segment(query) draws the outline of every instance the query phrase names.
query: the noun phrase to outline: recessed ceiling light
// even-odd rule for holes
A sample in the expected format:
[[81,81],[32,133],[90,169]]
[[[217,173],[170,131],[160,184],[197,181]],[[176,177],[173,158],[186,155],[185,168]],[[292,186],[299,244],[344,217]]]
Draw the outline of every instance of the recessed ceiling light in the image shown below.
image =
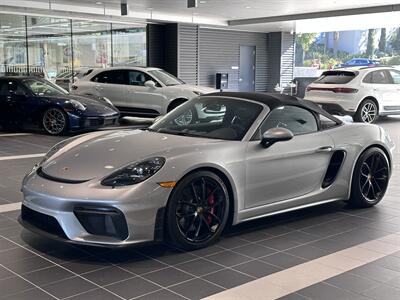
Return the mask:
[[247,6],[244,8],[249,9],[251,8],[251,6]]
[[7,29],[11,27],[12,26],[6,25],[2,25],[0,28],[3,29]]
[[202,0],[198,2],[201,4],[204,4],[208,2],[204,0]]
[[97,6],[98,5],[104,4],[101,2],[96,2]]

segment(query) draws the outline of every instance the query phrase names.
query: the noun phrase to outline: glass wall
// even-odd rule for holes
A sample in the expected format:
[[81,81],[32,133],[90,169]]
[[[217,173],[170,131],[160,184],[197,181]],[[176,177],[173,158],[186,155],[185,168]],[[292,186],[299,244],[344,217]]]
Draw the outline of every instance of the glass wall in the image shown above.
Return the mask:
[[26,74],[42,76],[48,79],[52,79],[63,74],[71,74],[72,70],[84,68],[118,66],[125,65],[133,66],[137,65],[146,66],[146,25],[115,24],[85,20],[74,20],[57,18],[0,14],[0,74]]
[[27,74],[27,66],[26,35],[25,16],[3,15],[0,14],[0,73],[19,74]]

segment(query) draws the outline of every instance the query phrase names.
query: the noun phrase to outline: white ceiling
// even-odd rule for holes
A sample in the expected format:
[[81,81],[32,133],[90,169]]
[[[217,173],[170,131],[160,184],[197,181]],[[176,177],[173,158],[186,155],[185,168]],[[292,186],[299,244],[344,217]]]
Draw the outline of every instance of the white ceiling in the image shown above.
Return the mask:
[[[187,8],[187,0],[127,0],[129,8],[129,17],[144,19],[150,19],[162,21],[191,22],[213,26],[227,26],[229,20],[235,20],[279,16],[337,10],[370,7],[384,5],[400,4],[400,1],[386,0],[308,0],[198,0],[199,4],[197,8]],[[122,0],[50,0],[52,9],[55,10],[97,14],[120,15],[119,6]],[[233,26],[234,29],[265,31],[287,31],[296,30],[298,21],[282,22]],[[6,6],[39,8],[45,10],[49,8],[49,0],[1,0],[0,4]],[[374,18],[368,18],[368,26],[373,27]],[[335,26],[333,21],[331,25],[333,31]],[[356,25],[349,22],[348,27]]]

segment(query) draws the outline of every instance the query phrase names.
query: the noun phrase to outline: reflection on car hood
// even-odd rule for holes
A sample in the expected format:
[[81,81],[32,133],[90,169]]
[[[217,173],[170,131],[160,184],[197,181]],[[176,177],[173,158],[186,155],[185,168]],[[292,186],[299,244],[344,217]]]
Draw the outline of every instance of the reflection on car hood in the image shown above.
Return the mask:
[[87,180],[103,177],[130,163],[157,156],[168,158],[193,151],[193,147],[218,143],[224,143],[225,141],[173,135],[139,130],[122,130],[118,131],[97,132],[90,134],[81,136],[74,140],[57,153],[42,166],[43,173],[55,177],[70,180]]
[[100,99],[96,99],[85,96],[75,95],[71,95],[70,93],[70,95],[55,97],[51,97],[51,100],[56,101],[61,100],[63,101],[74,100],[78,101],[83,104],[86,108],[86,109],[83,113],[83,115],[91,116],[104,115],[109,115],[119,111],[114,107],[110,107],[107,103],[103,103]]

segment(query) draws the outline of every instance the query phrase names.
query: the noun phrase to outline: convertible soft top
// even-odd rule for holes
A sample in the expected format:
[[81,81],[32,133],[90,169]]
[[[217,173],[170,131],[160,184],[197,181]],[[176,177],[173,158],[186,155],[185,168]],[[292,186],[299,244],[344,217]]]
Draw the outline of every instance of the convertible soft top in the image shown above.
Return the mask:
[[344,123],[321,108],[313,102],[292,96],[282,94],[268,93],[261,93],[239,92],[217,92],[215,93],[207,94],[204,96],[211,96],[230,97],[242,99],[246,99],[262,103],[268,106],[271,110],[277,107],[287,105],[292,105],[302,107],[313,111],[318,114],[320,114],[334,121],[339,124]]

